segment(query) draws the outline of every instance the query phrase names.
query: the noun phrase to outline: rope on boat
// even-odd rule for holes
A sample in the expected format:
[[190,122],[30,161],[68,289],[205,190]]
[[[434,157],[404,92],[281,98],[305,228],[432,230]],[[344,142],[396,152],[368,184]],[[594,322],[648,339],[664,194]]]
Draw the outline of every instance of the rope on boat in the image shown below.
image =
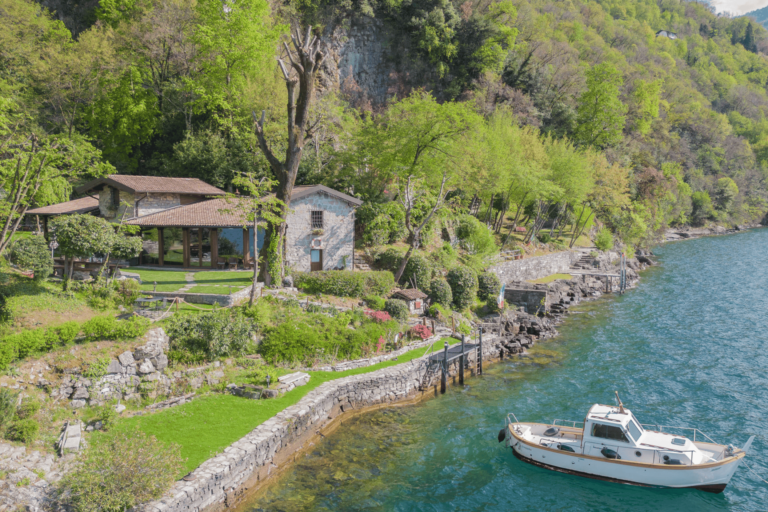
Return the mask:
[[768,481],[760,477],[760,475],[753,470],[746,462],[747,461],[742,461],[745,466],[746,466],[748,470],[760,480],[765,483],[768,484]]

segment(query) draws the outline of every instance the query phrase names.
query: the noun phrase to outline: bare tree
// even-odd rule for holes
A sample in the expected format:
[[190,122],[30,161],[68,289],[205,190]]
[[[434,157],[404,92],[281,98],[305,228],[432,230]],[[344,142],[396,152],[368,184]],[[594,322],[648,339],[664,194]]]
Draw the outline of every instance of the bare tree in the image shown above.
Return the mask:
[[[298,29],[291,36],[293,49],[285,42],[284,46],[290,66],[286,67],[282,59],[277,59],[288,91],[287,117],[287,140],[285,157],[282,161],[272,152],[264,134],[265,113],[263,110],[260,121],[253,112],[256,134],[260,147],[266,158],[278,183],[276,197],[283,203],[280,215],[282,222],[274,226],[269,224],[265,236],[264,245],[268,251],[273,250],[280,254],[281,242],[285,232],[285,223],[298,170],[305,144],[311,140],[320,120],[309,126],[309,113],[314,99],[315,77],[324,57],[320,49],[320,41],[316,36],[311,38],[311,27],[307,27],[306,34],[303,39]],[[263,266],[266,286],[271,283],[270,255],[266,257]],[[277,236],[277,244],[272,240]]]

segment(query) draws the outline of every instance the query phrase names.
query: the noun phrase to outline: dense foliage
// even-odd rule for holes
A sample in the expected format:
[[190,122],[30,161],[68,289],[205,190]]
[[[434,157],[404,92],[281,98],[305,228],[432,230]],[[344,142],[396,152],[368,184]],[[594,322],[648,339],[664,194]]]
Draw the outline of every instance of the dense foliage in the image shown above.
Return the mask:
[[385,302],[385,306],[384,310],[388,313],[395,319],[401,322],[405,322],[410,314],[408,306],[404,300],[398,299],[387,299]]
[[170,318],[167,327],[167,332],[171,340],[170,351],[186,351],[196,354],[200,354],[211,360],[220,357],[237,355],[256,352],[251,337],[255,328],[247,318],[231,310],[221,310],[193,315],[177,315]]
[[501,281],[495,273],[491,272],[483,272],[478,275],[478,297],[482,300],[496,300],[501,289]]
[[52,273],[53,269],[53,261],[50,250],[46,241],[42,236],[23,237],[12,245],[11,261],[23,270],[32,271],[36,280],[44,279]]
[[429,294],[428,292],[429,297],[433,303],[436,303],[448,308],[452,306],[453,298],[451,287],[445,279],[439,278],[434,280],[430,283]]
[[310,294],[326,294],[347,297],[363,297],[369,295],[387,295],[394,285],[392,273],[387,271],[373,272],[345,271],[323,271],[321,272],[297,272],[293,274],[295,286]]
[[463,310],[473,304],[478,290],[478,279],[475,271],[467,267],[456,267],[448,272],[446,278],[452,292],[454,306],[459,310]]

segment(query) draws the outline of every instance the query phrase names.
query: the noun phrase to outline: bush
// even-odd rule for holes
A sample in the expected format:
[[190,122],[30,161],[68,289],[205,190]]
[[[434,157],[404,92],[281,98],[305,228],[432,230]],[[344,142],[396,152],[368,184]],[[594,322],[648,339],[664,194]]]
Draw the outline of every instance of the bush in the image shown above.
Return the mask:
[[428,312],[430,317],[446,320],[450,318],[451,314],[450,310],[437,303],[433,303],[435,304],[430,305]]
[[394,285],[394,279],[391,272],[383,271],[379,272],[339,271],[321,271],[319,272],[298,272],[293,274],[295,286],[311,294],[325,294],[345,297],[363,297],[369,295],[387,295]]
[[489,313],[498,313],[502,311],[502,308],[499,308],[498,299],[498,297],[489,297],[486,303],[486,307]]
[[405,301],[398,299],[389,299],[385,301],[385,311],[389,313],[392,317],[400,322],[404,322],[408,319],[409,315],[409,309]]
[[382,245],[391,242],[395,242],[404,238],[407,233],[405,226],[405,213],[400,205],[394,202],[379,204],[364,203],[356,212],[356,221],[358,226],[362,226],[362,237],[363,243],[370,246],[377,245]]
[[20,405],[17,409],[17,414],[20,419],[29,419],[33,417],[40,409],[41,405],[39,401],[32,399],[25,399]]
[[8,389],[0,388],[0,429],[15,419],[16,407],[17,394]]
[[38,422],[32,419],[21,419],[11,423],[6,436],[9,440],[18,441],[28,444],[35,440],[39,432],[40,426]]
[[416,288],[421,289],[427,288],[432,278],[433,270],[432,266],[426,257],[419,255],[413,255],[407,263],[402,276],[401,282],[406,283],[407,286],[415,283]]
[[484,272],[478,275],[478,297],[482,300],[496,299],[501,289],[501,283],[497,275],[491,272]]
[[0,324],[6,323],[10,321],[13,317],[12,310],[8,301],[10,297],[10,293],[0,290]]
[[453,301],[453,295],[450,287],[446,280],[441,278],[439,279],[434,279],[430,284],[428,295],[433,303],[439,304],[447,308],[450,308]]
[[238,355],[253,351],[251,336],[254,326],[245,316],[229,310],[221,310],[195,315],[172,316],[167,324],[167,332],[171,340],[170,349],[175,350],[184,350],[194,353],[204,354],[211,360],[218,357]]
[[385,311],[366,311],[366,315],[371,319],[376,322],[381,323],[389,321],[392,319],[389,313]]
[[183,468],[179,445],[167,445],[137,429],[132,431],[114,430],[94,437],[81,457],[82,462],[62,478],[57,489],[60,502],[68,508],[81,512],[102,512],[127,510],[160,497],[173,485]]
[[543,244],[549,243],[552,239],[548,233],[539,233],[536,238],[540,241],[538,242],[545,243]]
[[17,354],[18,359],[22,359],[32,354],[40,352],[44,349],[46,342],[45,329],[34,329],[7,336],[3,341],[4,344],[12,344],[16,346]]
[[453,303],[456,309],[463,310],[473,304],[478,288],[478,279],[476,273],[471,268],[460,266],[449,271],[446,277],[451,289],[453,297]]
[[78,323],[74,321],[70,321],[63,324],[53,329],[58,335],[61,345],[69,345],[73,344],[77,336],[81,331],[81,327]]
[[132,317],[128,320],[121,321],[111,316],[96,316],[82,325],[82,330],[86,338],[90,340],[110,340],[131,339],[141,336],[146,333],[150,323],[148,319],[136,316]]
[[599,250],[606,251],[612,248],[614,244],[613,234],[604,226],[597,234],[595,238],[595,245]]
[[466,250],[469,255],[475,255],[484,256],[492,253],[498,250],[493,234],[486,225],[471,215],[465,214],[460,217],[458,226],[456,230],[456,234],[460,241],[461,246]]
[[417,337],[422,340],[426,340],[432,336],[432,332],[430,328],[424,325],[419,324],[412,327],[411,329],[411,333],[413,337]]
[[44,279],[53,273],[53,262],[50,250],[43,236],[31,236],[20,239],[13,244],[11,255],[11,261],[23,270],[34,272],[34,279],[39,280]]
[[398,269],[403,257],[404,253],[394,248],[388,248],[387,250],[378,253],[374,258],[374,263],[380,268],[394,272]]
[[364,301],[368,307],[374,310],[380,311],[384,309],[385,304],[385,300],[381,297],[374,295],[370,295],[365,297]]

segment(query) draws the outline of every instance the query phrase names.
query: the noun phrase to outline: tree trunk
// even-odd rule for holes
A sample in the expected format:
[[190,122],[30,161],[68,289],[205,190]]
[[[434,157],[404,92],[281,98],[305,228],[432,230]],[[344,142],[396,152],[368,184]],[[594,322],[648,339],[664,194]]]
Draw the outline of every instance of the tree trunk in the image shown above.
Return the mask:
[[254,253],[253,259],[254,263],[253,272],[253,276],[252,289],[250,294],[249,303],[249,307],[252,306],[255,300],[259,269],[258,235],[257,214],[254,214],[254,224],[253,255]]

